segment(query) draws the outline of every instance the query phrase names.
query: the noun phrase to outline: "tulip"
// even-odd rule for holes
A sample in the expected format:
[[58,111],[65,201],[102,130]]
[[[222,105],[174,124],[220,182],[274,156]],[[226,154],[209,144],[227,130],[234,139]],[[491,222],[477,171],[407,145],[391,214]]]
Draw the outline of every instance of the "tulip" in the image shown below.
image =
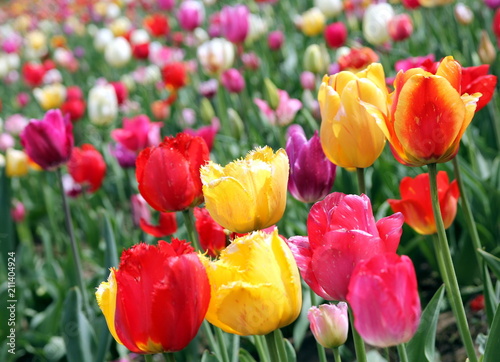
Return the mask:
[[165,10],[169,11],[172,10],[175,6],[175,0],[157,0],[158,5],[161,10]]
[[215,138],[220,128],[220,121],[216,118],[212,118],[211,125],[203,126],[197,129],[185,129],[184,132],[193,136],[198,136],[204,139],[210,152],[212,150]]
[[162,74],[162,78],[164,82],[166,87],[171,91],[175,91],[185,86],[187,82],[187,74],[186,65],[182,62],[173,62],[165,65],[161,70]]
[[244,336],[255,335],[265,335],[277,329],[288,325],[294,321],[300,313],[302,302],[300,278],[295,261],[288,247],[276,230],[270,234],[260,231],[236,239],[225,249],[221,253],[218,260],[211,261],[208,257],[202,257],[202,261],[206,267],[211,287],[211,299],[206,318],[209,322],[226,332]]
[[355,72],[361,71],[365,69],[373,63],[378,61],[379,57],[371,48],[365,47],[360,48],[351,48],[348,53],[341,55],[337,60],[341,71],[345,70]]
[[224,167],[214,163],[210,162],[200,170],[206,207],[213,219],[222,226],[234,232],[244,233],[256,230],[260,230],[275,224],[280,220],[284,212],[286,204],[286,193],[289,169],[288,157],[282,148],[275,153],[268,146],[250,151],[245,159],[236,160]]
[[[390,199],[388,202],[394,212],[401,212],[405,217],[405,222],[419,234],[428,235],[433,234],[437,232],[432,206],[430,194],[430,187],[429,174],[425,173],[419,175],[413,179],[410,177],[406,177],[401,181],[400,186],[401,200]],[[446,171],[439,171],[437,177],[438,192],[440,208],[445,228],[448,228],[453,222],[456,216],[458,199],[460,194],[456,180],[450,183]]]
[[284,35],[282,31],[274,31],[269,33],[268,38],[268,46],[271,50],[275,51],[281,49],[282,46],[284,42]]
[[307,140],[304,131],[300,125],[291,125],[287,132],[287,137],[286,150],[290,163],[290,173],[288,185],[288,190],[294,198],[305,203],[313,203],[325,197],[330,191],[335,180],[336,166],[327,159],[322,149],[319,137],[316,131],[311,139]]
[[35,88],[33,91],[34,98],[35,98],[43,110],[47,110],[55,108],[59,108],[63,103],[66,97],[66,89],[63,85],[59,84],[51,84],[41,88]]
[[306,49],[304,53],[304,60],[303,58],[304,69],[311,72],[324,74],[329,62],[330,62],[328,54],[325,49],[316,44],[310,44]]
[[324,15],[319,8],[313,7],[302,14],[300,21],[301,29],[304,34],[308,36],[315,36],[321,33],[324,29],[326,20]]
[[102,28],[97,31],[94,36],[94,47],[97,51],[101,52],[105,50],[106,46],[113,40],[115,36],[111,30],[106,28]]
[[224,6],[220,13],[220,25],[221,35],[233,43],[240,44],[244,42],[250,29],[249,18],[250,13],[248,8],[244,5],[239,4],[234,6]]
[[381,3],[377,4],[373,4],[369,5],[364,14],[363,19],[363,35],[367,42],[373,45],[380,45],[386,42],[390,39],[388,28],[388,25],[391,19],[395,16],[394,11],[391,5],[387,3]]
[[153,225],[143,218],[139,219],[139,225],[142,231],[157,238],[167,236],[174,234],[177,230],[176,212],[167,212],[169,213],[160,212],[159,218],[158,225]]
[[125,38],[121,37],[117,37],[112,40],[105,46],[104,53],[104,57],[107,63],[111,66],[115,68],[119,68],[124,66],[130,61],[132,54],[132,49],[129,43]]
[[72,122],[74,123],[82,118],[85,112],[86,106],[86,102],[82,99],[68,99],[61,105],[61,110],[64,115],[68,114],[69,115]]
[[15,200],[14,199],[13,204],[13,205],[11,209],[11,216],[13,220],[17,223],[24,221],[26,214],[26,209],[23,203],[19,201]]
[[196,28],[201,25],[204,19],[205,13],[204,7],[202,2],[192,0],[188,0],[181,3],[178,11],[177,16],[178,21],[181,28],[188,31],[192,31]]
[[147,223],[151,223],[151,212],[149,206],[142,196],[139,194],[135,194],[130,197],[133,224],[137,227],[140,226],[141,220]]
[[76,147],[73,149],[71,157],[68,163],[68,169],[69,173],[76,182],[82,185],[90,185],[88,191],[92,193],[96,192],[101,187],[106,171],[106,165],[101,153],[90,144],[85,144],[80,147],[82,148]]
[[434,54],[430,54],[425,56],[413,57],[408,58],[399,60],[395,62],[395,70],[399,72],[400,71],[406,71],[412,68],[421,68],[429,72],[435,73],[437,69],[434,62],[435,58]]
[[133,151],[128,150],[126,147],[119,143],[113,145],[109,145],[109,150],[111,154],[116,158],[119,164],[123,168],[130,168],[135,167],[137,157],[137,153]]
[[31,62],[28,62],[23,65],[22,70],[23,79],[26,84],[31,87],[35,87],[41,85],[46,71],[43,65]]
[[118,104],[116,94],[114,88],[111,84],[106,84],[104,85],[96,85],[89,91],[88,104],[88,113],[90,121],[96,125],[103,126],[111,124],[115,119],[118,113]]
[[128,97],[128,91],[127,87],[125,83],[120,81],[116,81],[118,82],[111,82],[110,84],[114,89],[118,105],[122,105]]
[[199,205],[203,201],[202,184],[200,178],[200,169],[209,159],[209,152],[205,141],[200,137],[194,137],[184,133],[180,133],[175,137],[166,137],[158,147],[153,146],[145,149],[139,154],[136,164],[136,175],[139,191],[146,201],[155,209],[162,212],[168,212],[179,211]]
[[347,195],[335,192],[313,205],[309,214],[307,222],[308,237],[292,237],[287,241],[296,260],[303,279],[315,293],[327,300],[334,300],[345,301],[351,276],[354,268],[360,261],[385,252],[396,252],[402,232],[403,216],[400,212],[384,218],[375,223],[370,200],[366,195]]
[[277,125],[284,126],[290,124],[294,119],[296,114],[302,107],[302,102],[297,99],[290,98],[288,93],[285,91],[276,89],[277,93],[277,106],[275,110],[273,109],[271,104],[261,99],[255,98],[254,101],[265,117],[266,120],[272,125]]
[[[15,146],[15,140],[13,136],[11,134],[7,133],[0,133],[0,151],[6,151],[6,150]],[[0,123],[0,127],[1,129],[1,125]]]
[[27,174],[29,169],[28,155],[25,152],[11,148],[6,150],[5,165],[5,171],[7,177],[18,177],[23,176]]
[[154,36],[158,37],[162,37],[167,36],[170,30],[167,16],[158,13],[158,14],[149,15],[144,18],[143,22],[146,29]]
[[221,82],[224,87],[231,93],[240,93],[244,89],[245,85],[245,80],[242,74],[238,70],[234,68],[230,68],[222,73],[221,78]]
[[302,87],[306,90],[314,90],[316,87],[316,78],[315,74],[309,71],[305,71],[301,73],[300,78],[300,82]]
[[202,250],[206,251],[209,256],[213,257],[217,257],[226,246],[228,238],[223,227],[216,223],[210,215],[206,208],[202,208],[194,207],[195,227],[198,233]]
[[243,53],[241,56],[241,60],[243,64],[246,69],[255,70],[259,69],[260,65],[261,62],[259,57],[253,52],[248,52],[250,53]]
[[328,25],[324,31],[324,36],[326,44],[331,48],[338,48],[344,45],[348,35],[346,25],[342,22],[337,22]]
[[497,40],[500,39],[500,8],[495,11],[495,12],[492,23],[492,30],[495,35],[497,38]]
[[489,65],[485,64],[479,66],[462,68],[461,91],[462,94],[466,93],[470,94],[478,92],[483,94],[477,103],[476,112],[477,112],[486,106],[492,98],[497,84],[497,78],[495,75],[487,74],[489,70]]
[[314,2],[314,6],[320,10],[327,18],[331,18],[335,17],[341,13],[343,9],[343,2],[340,0],[315,0]]
[[118,269],[112,268],[107,282],[102,282],[96,292],[97,302],[106,319],[108,327],[115,340],[133,352],[144,354],[181,351],[195,337],[205,316],[210,299],[210,287],[206,272],[193,248],[186,242],[174,239],[171,244],[160,240],[157,246],[141,243],[123,252]]
[[4,126],[4,130],[12,135],[17,135],[21,134],[24,129],[28,124],[29,122],[27,118],[20,114],[13,114],[5,119]]
[[369,113],[359,102],[365,102],[373,104],[386,112],[387,92],[382,64],[375,63],[369,66],[365,71],[354,74],[350,72],[344,71],[329,77],[325,76],[319,90],[318,98],[320,106],[322,119],[320,131],[321,144],[325,153],[329,160],[338,166],[346,168],[365,168],[371,166],[382,152],[385,144],[385,136],[376,123],[376,118]]
[[461,138],[472,119],[480,93],[460,95],[460,84],[462,69],[459,63],[450,56],[442,60],[435,75],[418,68],[403,72],[399,72],[394,82],[395,90],[390,96],[391,108],[388,115],[383,114],[380,110],[363,102],[363,104],[376,119],[378,124],[391,144],[391,149],[395,157],[400,163],[410,166],[421,166],[429,164],[446,162],[454,158],[458,151]]
[[121,144],[130,151],[138,152],[149,146],[156,146],[161,142],[160,133],[160,128],[164,125],[159,122],[151,122],[149,118],[145,115],[139,115],[131,119],[124,118],[123,123],[123,128],[117,129],[111,131],[111,137],[117,142]]
[[310,328],[317,342],[326,348],[334,348],[338,347],[346,342],[349,328],[348,307],[345,302],[341,302],[336,305],[332,304],[323,304],[318,307],[312,306],[308,312],[308,319],[310,323]]
[[426,7],[432,7],[446,5],[451,3],[456,0],[418,0],[421,6]]
[[460,24],[465,25],[469,25],[474,19],[474,14],[472,10],[466,5],[462,3],[458,3],[455,7],[454,10],[454,14],[456,19]]
[[389,20],[388,24],[387,24],[390,37],[393,41],[401,41],[406,39],[412,35],[413,31],[413,23],[411,18],[408,14],[404,13],[395,16]]
[[403,0],[401,1],[404,6],[409,9],[415,9],[421,6],[419,0]]
[[215,38],[204,43],[198,47],[197,53],[197,57],[205,72],[211,75],[216,75],[231,67],[234,61],[235,54],[234,47],[230,42],[222,38]]
[[73,127],[71,122],[68,116],[63,116],[59,109],[47,111],[42,120],[32,119],[21,134],[21,143],[29,157],[38,165],[46,170],[54,168],[68,161],[71,156],[74,140],[72,131]]
[[132,53],[135,58],[144,60],[148,58],[149,56],[149,43],[141,43],[139,44],[134,44],[132,47]]
[[486,30],[482,30],[481,33],[480,44],[479,42],[478,53],[479,57],[482,63],[491,64],[495,61],[496,57],[496,50]]
[[349,285],[349,291],[347,299],[354,315],[354,326],[365,342],[374,346],[384,348],[408,342],[414,335],[420,322],[421,308],[417,285],[416,273],[411,259],[404,255],[400,257],[394,253],[384,253],[360,262],[354,270]]

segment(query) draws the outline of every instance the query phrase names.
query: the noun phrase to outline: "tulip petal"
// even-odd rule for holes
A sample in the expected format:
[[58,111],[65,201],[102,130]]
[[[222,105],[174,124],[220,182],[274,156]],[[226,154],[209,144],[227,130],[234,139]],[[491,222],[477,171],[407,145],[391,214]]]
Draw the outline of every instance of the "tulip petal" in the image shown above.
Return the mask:
[[402,213],[397,212],[394,214],[383,218],[377,221],[376,225],[380,237],[385,243],[385,252],[396,252],[400,241],[401,236],[403,231],[402,228],[404,221],[404,217]]
[[107,282],[102,282],[99,286],[95,294],[99,306],[106,319],[106,322],[111,334],[118,343],[123,344],[118,337],[115,328],[116,295],[117,294],[117,290],[115,274],[115,270],[112,268]]
[[454,89],[460,94],[462,94],[461,90],[462,74],[462,68],[460,64],[451,56],[446,56],[440,63],[435,75],[445,77]]

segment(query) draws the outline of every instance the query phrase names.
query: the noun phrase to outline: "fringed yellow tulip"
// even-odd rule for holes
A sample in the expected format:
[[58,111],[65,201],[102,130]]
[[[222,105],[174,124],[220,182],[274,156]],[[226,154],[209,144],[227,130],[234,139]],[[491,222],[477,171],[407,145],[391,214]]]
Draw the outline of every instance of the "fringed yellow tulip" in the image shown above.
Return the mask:
[[204,256],[200,256],[206,268],[211,288],[211,299],[206,317],[209,322],[227,332],[244,336],[251,335],[265,335],[277,329],[288,325],[296,319],[300,313],[302,302],[300,277],[295,260],[290,250],[282,238],[278,235],[278,231],[274,230],[271,234],[260,231],[235,239],[227,248],[222,251],[218,260],[212,261]]
[[323,149],[329,160],[340,167],[349,168],[365,168],[371,166],[382,152],[385,144],[385,136],[377,125],[374,117],[361,105],[360,101],[371,104],[387,113],[387,89],[385,85],[385,78],[382,65],[378,63],[373,63],[364,70],[358,73],[343,71],[337,74],[324,77],[318,95],[322,119],[320,131],[320,138]]
[[203,192],[207,209],[214,220],[225,228],[234,232],[243,233],[266,228],[275,224],[280,220],[285,210],[289,169],[289,162],[285,151],[281,149],[274,153],[272,149],[267,146],[263,148],[258,148],[248,154],[245,159],[236,160],[224,167],[211,162],[201,168],[201,178],[203,185]]

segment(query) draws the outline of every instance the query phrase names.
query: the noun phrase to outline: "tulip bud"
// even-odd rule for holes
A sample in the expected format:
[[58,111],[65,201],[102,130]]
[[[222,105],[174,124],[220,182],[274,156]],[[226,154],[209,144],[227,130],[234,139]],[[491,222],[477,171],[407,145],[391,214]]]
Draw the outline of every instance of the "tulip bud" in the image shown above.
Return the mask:
[[215,117],[215,113],[212,105],[210,101],[205,97],[201,99],[200,112],[203,123],[210,123],[211,120]]
[[89,93],[88,104],[88,114],[91,122],[97,125],[108,125],[114,121],[118,112],[118,103],[114,87],[109,84],[105,85],[98,85],[91,89]]
[[336,305],[332,304],[324,304],[317,307],[314,306],[309,309],[308,314],[308,319],[310,322],[310,328],[317,342],[326,348],[334,348],[338,347],[346,342],[349,327],[348,312],[348,308],[347,303],[341,302]]
[[500,0],[483,0],[486,6],[487,6],[492,9],[496,9],[496,8],[500,7]]
[[336,22],[329,25],[325,28],[324,35],[325,41],[328,46],[332,48],[338,48],[344,45],[347,38],[347,29],[344,23],[340,22]]
[[268,78],[264,78],[264,97],[267,101],[270,107],[275,110],[278,107],[279,103],[279,97],[278,90],[274,83]]
[[493,20],[492,24],[492,28],[493,32],[497,38],[498,39],[500,39],[500,8],[496,10]]
[[181,3],[177,15],[179,24],[181,28],[188,31],[192,31],[199,26],[200,26],[203,21],[205,15],[205,11],[203,3],[196,1],[192,0],[188,0]]
[[284,40],[284,36],[283,32],[279,31],[274,31],[268,34],[268,45],[271,50],[278,50],[282,47]]
[[131,47],[129,43],[124,37],[119,37],[114,39],[106,45],[105,50],[104,56],[107,63],[113,67],[117,68],[122,67],[127,64],[130,60],[132,55],[132,51]]
[[244,89],[245,85],[245,80],[241,73],[235,68],[231,68],[222,73],[221,78],[221,83],[229,92],[234,93],[240,93]]
[[363,34],[366,41],[373,45],[381,45],[389,40],[388,23],[394,16],[394,11],[391,5],[387,3],[382,3],[378,4],[369,5],[363,17]]
[[24,205],[22,202],[15,200],[11,209],[11,216],[14,221],[18,223],[23,221],[26,215],[26,210]]
[[233,137],[237,138],[235,139],[240,139],[244,132],[244,125],[242,120],[238,113],[233,109],[229,108],[227,111],[230,122],[231,133]]
[[478,54],[480,59],[482,63],[488,64],[492,64],[494,61],[496,57],[496,51],[489,37],[488,33],[484,30],[482,30],[481,34],[480,45],[479,43]]
[[327,52],[317,44],[312,44],[306,48],[303,61],[304,69],[310,71],[314,73],[322,73],[326,71],[327,66],[329,63],[329,57]]
[[305,12],[300,19],[300,23],[302,31],[305,35],[310,36],[314,36],[319,34],[323,31],[325,24],[326,19],[320,9],[314,7]]
[[474,19],[474,15],[471,9],[466,5],[462,3],[458,3],[455,7],[454,10],[454,14],[456,19],[459,23],[463,25],[467,25],[471,23]]
[[413,30],[413,23],[411,18],[408,14],[404,13],[395,16],[389,20],[388,25],[388,31],[390,36],[392,40],[397,41],[401,41],[407,39],[412,34]]
[[315,0],[314,2],[314,6],[318,8],[327,18],[332,18],[338,15],[342,12],[343,8],[343,4],[341,0]]
[[16,150],[12,148],[8,148],[6,154],[6,173],[7,177],[17,177],[26,175],[28,172],[28,157],[26,153],[20,150]]
[[300,76],[300,80],[301,86],[305,89],[310,90],[314,90],[316,86],[316,78],[314,74],[315,73],[313,73],[309,71],[303,71]]

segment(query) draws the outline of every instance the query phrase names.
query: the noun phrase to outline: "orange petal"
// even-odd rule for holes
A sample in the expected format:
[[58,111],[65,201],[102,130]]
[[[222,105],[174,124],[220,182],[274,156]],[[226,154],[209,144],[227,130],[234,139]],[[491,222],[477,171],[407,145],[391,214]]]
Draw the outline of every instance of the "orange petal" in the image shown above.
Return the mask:
[[461,65],[451,56],[446,56],[441,62],[436,72],[436,75],[441,76],[447,79],[454,88],[456,89],[459,94],[461,94],[461,89],[462,69]]

